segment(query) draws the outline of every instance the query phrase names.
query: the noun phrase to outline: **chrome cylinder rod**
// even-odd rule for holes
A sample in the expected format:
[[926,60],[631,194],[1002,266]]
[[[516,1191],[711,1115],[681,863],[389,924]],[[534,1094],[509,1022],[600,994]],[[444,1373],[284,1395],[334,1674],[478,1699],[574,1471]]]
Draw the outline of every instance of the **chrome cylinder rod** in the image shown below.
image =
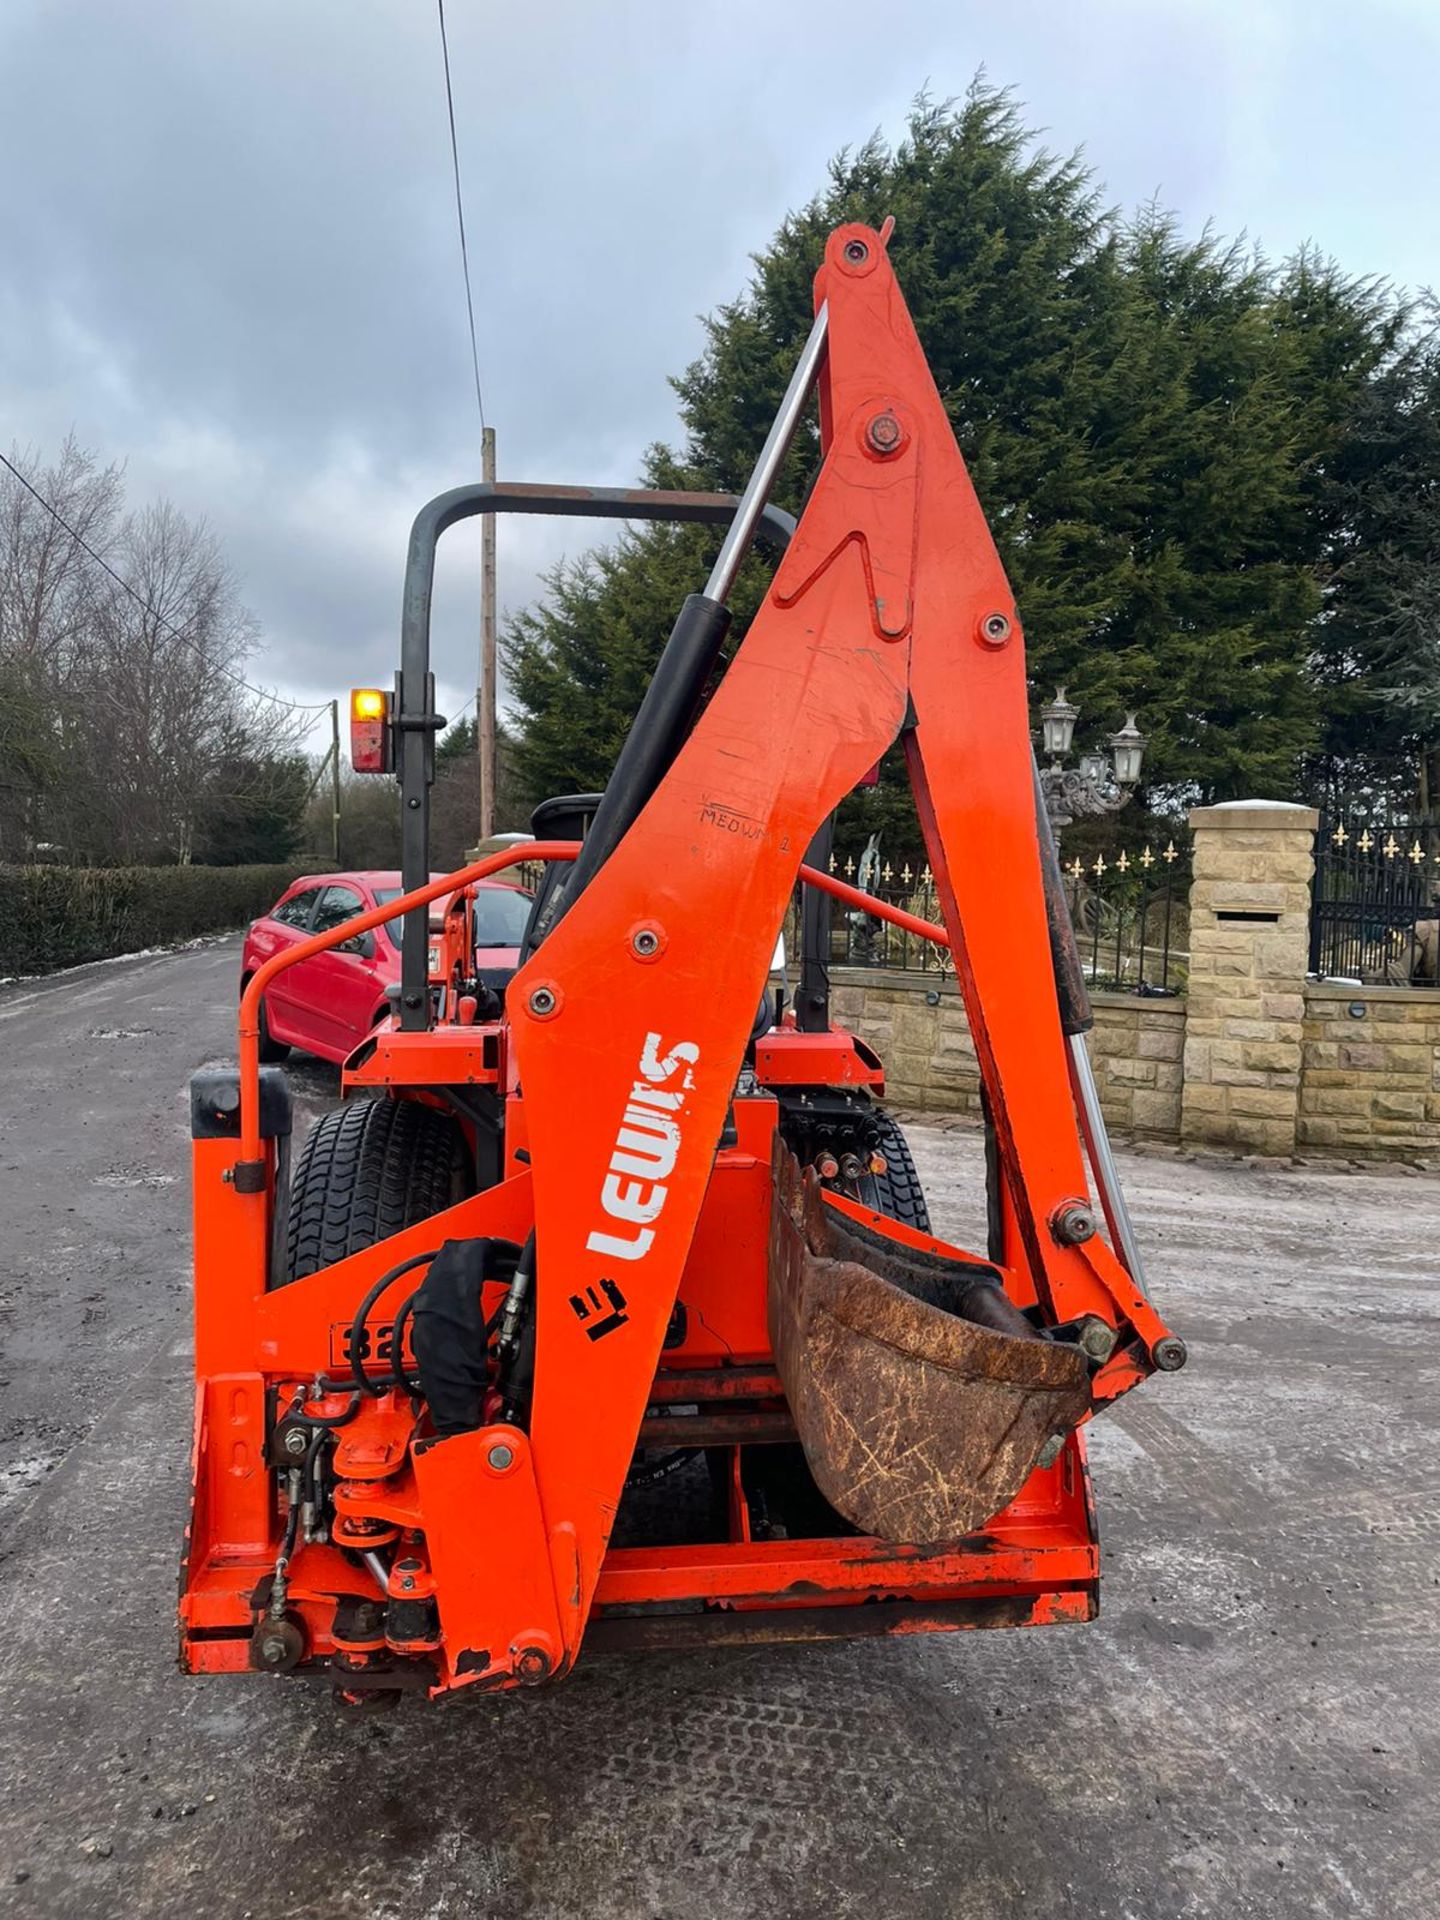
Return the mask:
[[704,589],[705,598],[723,605],[728,598],[817,378],[828,330],[828,304],[821,305],[798,361]]
[[1075,1087],[1079,1099],[1083,1134],[1091,1166],[1114,1247],[1140,1292],[1149,1298],[1140,1254],[1112,1152],[1083,1032],[1068,1036]]

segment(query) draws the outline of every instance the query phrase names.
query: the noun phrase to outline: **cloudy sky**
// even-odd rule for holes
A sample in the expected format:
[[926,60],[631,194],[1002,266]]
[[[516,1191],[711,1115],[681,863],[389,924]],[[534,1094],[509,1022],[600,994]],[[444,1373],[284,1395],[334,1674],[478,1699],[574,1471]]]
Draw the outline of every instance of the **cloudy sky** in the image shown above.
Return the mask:
[[[299,698],[321,699],[393,668],[405,528],[427,496],[478,473],[478,438],[456,237],[435,4],[423,0],[0,0],[0,442],[52,451],[66,432],[128,468],[132,498],[165,495],[218,529],[267,641],[251,672]],[[1083,147],[1115,202],[1129,207],[1156,194],[1190,226],[1249,232],[1278,255],[1311,238],[1351,269],[1417,287],[1440,282],[1435,103],[1440,70],[1440,0],[726,0],[447,0],[487,409],[506,478],[631,484],[646,444],[676,429],[667,378],[699,350],[699,315],[744,285],[748,256],[821,181],[828,156],[876,130],[898,134],[915,91],[960,93],[978,67],[1016,90],[1055,148]],[[454,711],[473,684],[477,534],[449,535],[437,612],[436,666]],[[513,521],[501,524],[501,603],[523,605],[545,563],[588,542],[584,524]]]

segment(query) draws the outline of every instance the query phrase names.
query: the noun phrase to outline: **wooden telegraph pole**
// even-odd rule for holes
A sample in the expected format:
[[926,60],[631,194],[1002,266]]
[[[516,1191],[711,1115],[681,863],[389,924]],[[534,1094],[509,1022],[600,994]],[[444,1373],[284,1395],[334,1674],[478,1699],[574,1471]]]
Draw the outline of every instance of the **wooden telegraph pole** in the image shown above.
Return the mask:
[[[484,840],[495,831],[496,763],[496,516],[486,515],[481,518],[481,606],[480,667],[476,705],[479,772],[480,840]],[[482,478],[493,485],[496,477],[496,430],[486,426],[482,431]]]
[[341,798],[340,742],[339,700],[331,699],[332,742],[330,756],[332,815],[332,855],[337,870],[340,864]]

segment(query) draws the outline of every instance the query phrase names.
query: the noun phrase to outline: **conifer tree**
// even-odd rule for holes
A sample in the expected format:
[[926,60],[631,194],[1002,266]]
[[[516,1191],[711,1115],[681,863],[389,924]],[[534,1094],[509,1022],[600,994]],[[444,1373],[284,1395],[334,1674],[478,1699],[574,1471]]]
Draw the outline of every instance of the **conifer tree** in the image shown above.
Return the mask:
[[[1145,786],[1153,805],[1292,793],[1326,734],[1326,680],[1315,668],[1339,508],[1328,474],[1376,375],[1390,362],[1405,315],[1391,296],[1307,252],[1277,270],[1249,246],[1184,236],[1156,207],[1124,221],[1106,207],[1084,164],[1039,149],[1010,96],[978,82],[958,105],[919,100],[904,138],[892,150],[877,138],[834,161],[822,192],[782,223],[742,295],[710,317],[702,356],[675,381],[686,439],[680,448],[650,450],[647,484],[742,488],[811,324],[813,276],[828,232],[842,220],[897,221],[890,254],[1018,599],[1037,704],[1063,681],[1095,730],[1109,731],[1134,709],[1149,739]],[[516,756],[533,792],[602,786],[680,600],[702,584],[717,536],[698,528],[648,527],[555,572],[544,601],[511,625],[507,655],[521,726]],[[892,754],[882,789],[848,804],[848,840],[880,826],[912,842]],[[794,445],[775,498],[798,511],[819,458],[813,418]],[[769,570],[754,559],[733,598],[736,639],[764,591]]]

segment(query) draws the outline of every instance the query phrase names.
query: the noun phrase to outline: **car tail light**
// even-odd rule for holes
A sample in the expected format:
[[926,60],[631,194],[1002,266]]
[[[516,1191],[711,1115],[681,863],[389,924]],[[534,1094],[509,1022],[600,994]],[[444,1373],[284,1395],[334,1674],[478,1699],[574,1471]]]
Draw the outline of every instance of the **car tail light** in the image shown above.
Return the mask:
[[393,770],[393,740],[390,695],[383,690],[374,688],[353,689],[350,698],[350,730],[352,766],[357,773],[387,773]]

